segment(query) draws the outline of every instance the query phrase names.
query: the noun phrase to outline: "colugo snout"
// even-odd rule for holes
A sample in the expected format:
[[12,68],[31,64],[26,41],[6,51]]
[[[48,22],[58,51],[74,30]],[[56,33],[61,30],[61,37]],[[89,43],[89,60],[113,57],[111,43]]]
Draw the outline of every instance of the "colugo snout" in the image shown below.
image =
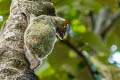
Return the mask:
[[68,21],[65,20],[65,19],[55,16],[42,15],[40,16],[31,18],[30,16],[30,21],[28,26],[26,30],[25,31],[24,38],[25,48],[27,52],[26,51],[26,56],[28,60],[30,63],[30,68],[33,69],[34,69],[39,66],[41,60],[45,59],[52,51],[54,47],[56,40],[56,33],[60,39],[63,40],[66,32],[68,29]]

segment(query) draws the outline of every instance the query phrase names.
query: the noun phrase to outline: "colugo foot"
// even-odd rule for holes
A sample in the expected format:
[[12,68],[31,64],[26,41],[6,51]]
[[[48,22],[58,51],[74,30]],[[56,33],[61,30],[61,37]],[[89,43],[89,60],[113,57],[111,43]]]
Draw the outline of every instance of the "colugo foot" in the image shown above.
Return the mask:
[[30,63],[30,68],[33,70],[37,68],[40,64],[40,60],[36,59],[32,59]]

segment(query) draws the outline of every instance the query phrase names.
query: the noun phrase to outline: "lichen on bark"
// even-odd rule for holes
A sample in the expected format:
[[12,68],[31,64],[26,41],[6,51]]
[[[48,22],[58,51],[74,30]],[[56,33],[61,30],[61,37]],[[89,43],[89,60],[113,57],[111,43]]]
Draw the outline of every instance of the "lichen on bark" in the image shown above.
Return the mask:
[[[43,14],[46,15],[50,15],[55,16],[55,10],[53,4],[52,5],[51,0],[12,0],[12,2],[10,8],[10,14],[7,20],[2,27],[0,34],[0,80],[39,80],[32,70],[28,67],[30,66],[25,56],[25,51],[23,45],[24,47],[24,33],[28,25],[28,20],[27,15],[32,14],[36,15],[34,16],[39,16]],[[27,13],[24,13],[24,10],[27,10]]]

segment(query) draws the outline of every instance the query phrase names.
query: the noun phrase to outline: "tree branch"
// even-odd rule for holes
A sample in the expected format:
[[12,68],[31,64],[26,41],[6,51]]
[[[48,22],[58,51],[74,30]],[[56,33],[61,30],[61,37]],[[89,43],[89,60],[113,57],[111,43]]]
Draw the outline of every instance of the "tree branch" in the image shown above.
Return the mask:
[[80,51],[72,44],[68,41],[61,41],[62,43],[66,45],[78,54],[78,56],[80,56],[83,60],[88,68],[88,70],[89,70],[91,75],[93,79],[93,80],[97,80],[96,79],[94,75],[94,71],[93,71],[89,62],[85,55]]
[[102,30],[101,35],[103,38],[106,34],[114,25],[118,20],[119,18],[120,20],[120,8],[112,17],[112,18],[108,20],[105,26],[107,26]]
[[92,11],[88,11],[90,12],[88,14],[91,20],[92,26],[92,30],[94,30],[95,26],[95,24],[94,15]]
[[106,27],[105,25],[107,20],[111,17],[111,12],[109,8],[103,8],[99,11],[95,25],[95,26],[94,32],[97,34],[101,34],[102,30]]
[[[36,17],[42,15],[42,14],[47,15],[55,15],[55,12],[53,4],[49,1],[51,0],[12,0],[12,3],[10,7],[10,14],[7,21],[6,21],[5,25],[2,26],[2,29],[0,35],[0,80],[39,80],[37,76],[35,75],[34,71],[29,68],[30,67],[29,63],[26,58],[25,53],[24,46],[24,33],[28,25],[27,15],[32,14],[34,14]],[[28,12],[29,13],[24,13],[25,11],[23,10],[27,10]]]

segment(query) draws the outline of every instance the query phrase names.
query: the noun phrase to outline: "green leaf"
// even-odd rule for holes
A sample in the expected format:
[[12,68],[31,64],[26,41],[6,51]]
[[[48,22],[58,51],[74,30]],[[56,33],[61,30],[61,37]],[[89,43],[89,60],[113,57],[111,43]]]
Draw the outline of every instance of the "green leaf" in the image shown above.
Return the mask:
[[0,28],[4,22],[5,22],[9,15],[10,10],[9,12],[11,0],[0,0],[0,16],[3,16],[3,20],[4,21],[0,22]]
[[102,53],[100,54],[101,56],[108,55],[109,51],[109,50],[101,38],[101,37],[92,32],[86,32],[86,33],[82,35],[81,40],[81,41],[86,43],[92,48],[98,52]]
[[55,48],[50,56],[48,56],[48,60],[51,65],[55,68],[60,66],[61,65],[65,63],[63,62],[65,62],[69,59],[69,55],[68,54],[70,49],[66,46],[63,44],[59,42],[57,42],[55,46]]
[[110,49],[112,45],[116,45],[119,51],[120,49],[120,26],[119,22],[120,24],[120,19],[116,24],[109,32],[106,37],[106,41],[107,45],[109,48]]

